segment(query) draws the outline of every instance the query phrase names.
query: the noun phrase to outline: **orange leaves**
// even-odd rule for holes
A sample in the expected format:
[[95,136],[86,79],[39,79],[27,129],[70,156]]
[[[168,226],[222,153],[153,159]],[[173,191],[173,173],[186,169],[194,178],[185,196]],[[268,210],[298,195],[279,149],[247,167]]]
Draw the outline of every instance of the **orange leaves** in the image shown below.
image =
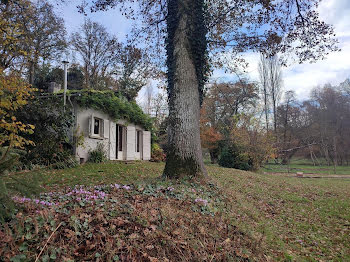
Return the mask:
[[200,128],[200,133],[201,141],[202,145],[204,148],[213,149],[217,147],[217,143],[222,139],[222,135],[214,128],[216,127],[211,126],[206,114],[204,107],[203,107],[201,111]]
[[201,141],[204,148],[212,149],[217,147],[217,142],[218,142],[222,139],[222,135],[215,130],[215,128],[211,127],[203,127],[205,128],[201,128]]

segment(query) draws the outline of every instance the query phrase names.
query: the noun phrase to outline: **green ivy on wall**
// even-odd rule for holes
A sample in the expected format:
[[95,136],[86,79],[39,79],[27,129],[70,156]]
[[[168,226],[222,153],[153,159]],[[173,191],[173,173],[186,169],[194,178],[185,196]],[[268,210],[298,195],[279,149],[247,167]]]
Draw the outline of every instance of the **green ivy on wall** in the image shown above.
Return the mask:
[[152,126],[152,122],[150,117],[143,113],[142,109],[134,102],[129,102],[124,98],[116,96],[113,91],[79,91],[80,96],[75,96],[74,99],[81,107],[87,108],[91,108],[102,111],[108,115],[115,120],[122,119],[127,121],[141,126],[147,130],[151,130]]

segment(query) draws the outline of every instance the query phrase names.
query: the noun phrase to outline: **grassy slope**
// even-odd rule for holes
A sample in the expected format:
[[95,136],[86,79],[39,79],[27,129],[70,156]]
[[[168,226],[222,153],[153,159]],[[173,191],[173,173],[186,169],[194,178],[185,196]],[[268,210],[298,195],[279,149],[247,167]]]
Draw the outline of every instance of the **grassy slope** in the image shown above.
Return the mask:
[[304,179],[265,174],[255,174],[247,172],[229,170],[216,167],[211,167],[211,173],[232,195],[233,209],[238,211],[235,215],[238,226],[253,234],[263,238],[263,244],[268,251],[278,257],[284,256],[300,260],[341,260],[339,261],[350,260],[350,184],[350,180],[334,179]]
[[[223,252],[228,246],[227,239],[236,239],[236,245],[232,244],[231,248],[237,247],[237,238],[224,236],[221,227],[206,226],[206,220],[209,224],[222,223],[234,226],[240,232],[244,232],[245,237],[240,241],[242,248],[236,252],[237,258],[244,259],[246,255],[254,260],[266,260],[326,261],[331,260],[346,261],[350,259],[350,180],[340,179],[301,179],[265,174],[259,174],[212,166],[208,166],[208,170],[212,179],[218,183],[223,190],[219,192],[230,200],[223,204],[208,193],[202,192],[203,198],[210,199],[210,207],[220,213],[220,219],[212,222],[205,213],[201,213],[197,220],[190,219],[186,222],[177,224],[171,217],[184,217],[192,212],[193,208],[190,202],[183,202],[185,213],[181,209],[182,204],[172,203],[172,199],[157,201],[159,209],[169,215],[168,226],[182,227],[186,228],[192,223],[198,223],[198,230],[188,229],[189,234],[199,234],[203,239],[188,245],[194,248],[200,244],[209,254],[201,254],[203,259],[211,253],[213,257],[207,259],[220,260],[212,254]],[[37,171],[43,174],[42,182],[45,187],[50,189],[79,184],[90,185],[117,183],[128,184],[137,183],[146,184],[155,182],[160,175],[163,168],[163,164],[139,162],[132,164],[115,163],[95,164],[87,164],[78,168],[56,171]],[[30,178],[31,172],[16,175],[23,179]],[[180,256],[181,252],[177,246],[170,251]],[[201,227],[206,227],[209,235],[202,235]],[[173,239],[171,243],[177,243],[184,233]],[[183,184],[180,188],[193,187],[189,184]],[[215,239],[215,245],[210,245],[211,239]],[[146,198],[145,203],[153,200]],[[170,215],[172,207],[175,213]]]

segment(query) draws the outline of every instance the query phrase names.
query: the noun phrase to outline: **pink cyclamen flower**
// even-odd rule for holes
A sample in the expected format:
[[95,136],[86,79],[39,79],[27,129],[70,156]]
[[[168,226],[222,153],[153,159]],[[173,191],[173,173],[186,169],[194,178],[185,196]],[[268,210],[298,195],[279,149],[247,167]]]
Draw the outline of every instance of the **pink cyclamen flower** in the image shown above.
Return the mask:
[[199,203],[205,206],[208,204],[208,200],[207,200],[200,198],[196,198],[195,201],[197,203]]
[[130,190],[132,188],[130,186],[126,185],[125,184],[122,188],[126,190]]

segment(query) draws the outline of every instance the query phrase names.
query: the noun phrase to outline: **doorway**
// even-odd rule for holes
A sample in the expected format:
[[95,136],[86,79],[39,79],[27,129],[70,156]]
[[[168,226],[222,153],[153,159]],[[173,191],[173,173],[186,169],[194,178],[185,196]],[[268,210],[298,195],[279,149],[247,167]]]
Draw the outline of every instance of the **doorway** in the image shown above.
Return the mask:
[[125,145],[126,147],[125,138],[125,127],[121,125],[116,125],[116,159],[119,160],[125,160]]

